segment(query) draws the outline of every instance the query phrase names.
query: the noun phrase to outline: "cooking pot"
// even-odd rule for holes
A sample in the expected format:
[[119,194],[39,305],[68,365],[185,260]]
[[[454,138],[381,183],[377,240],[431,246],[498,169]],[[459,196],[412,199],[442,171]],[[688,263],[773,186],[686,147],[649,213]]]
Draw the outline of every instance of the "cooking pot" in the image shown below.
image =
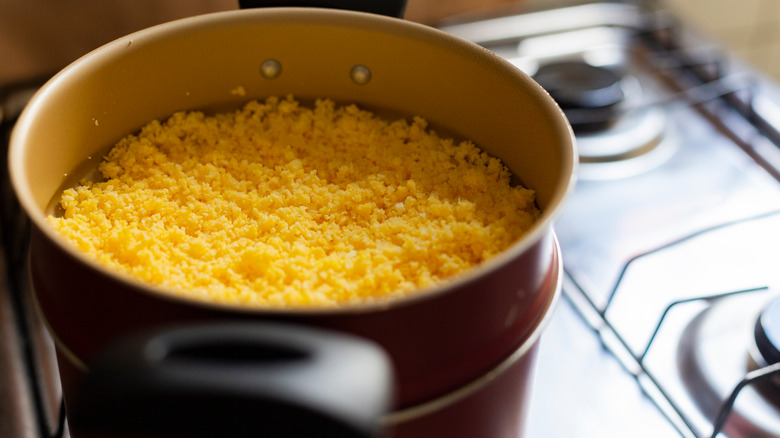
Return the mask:
[[[371,13],[321,8],[285,7],[222,12],[167,23],[120,38],[84,56],[55,76],[32,98],[16,125],[11,138],[9,160],[12,183],[22,207],[31,218],[30,276],[38,308],[55,342],[64,395],[74,438],[90,431],[79,431],[85,397],[96,385],[88,383],[108,368],[107,382],[119,377],[121,365],[132,366],[126,351],[135,351],[153,363],[151,351],[185,351],[176,360],[214,365],[216,356],[227,355],[218,367],[190,379],[190,383],[202,381],[205,376],[234,375],[241,366],[270,360],[274,368],[291,358],[315,355],[309,342],[333,336],[363,352],[365,367],[379,367],[371,374],[379,399],[389,386],[393,401],[373,403],[367,414],[391,436],[519,437],[526,398],[530,395],[534,351],[560,289],[561,260],[552,225],[574,183],[576,163],[572,131],[557,105],[539,85],[505,60],[476,45],[430,27]],[[501,254],[454,279],[398,300],[324,309],[258,309],[186,299],[98,265],[63,239],[46,221],[53,201],[78,173],[94,165],[113,143],[151,121],[185,109],[216,110],[235,108],[248,100],[291,94],[304,102],[324,97],[387,114],[424,117],[437,131],[472,140],[490,155],[500,158],[524,186],[534,189],[541,216],[529,232]],[[194,424],[207,417],[200,405],[188,415]],[[273,343],[274,354],[251,352],[255,345],[267,353],[269,340],[289,331]],[[160,379],[138,380],[138,386],[158,387]],[[333,380],[315,373],[310,385]],[[331,406],[338,402],[325,398],[319,406]],[[201,401],[232,399],[216,395]],[[265,415],[257,423],[274,421]],[[265,327],[270,331],[255,339]]]

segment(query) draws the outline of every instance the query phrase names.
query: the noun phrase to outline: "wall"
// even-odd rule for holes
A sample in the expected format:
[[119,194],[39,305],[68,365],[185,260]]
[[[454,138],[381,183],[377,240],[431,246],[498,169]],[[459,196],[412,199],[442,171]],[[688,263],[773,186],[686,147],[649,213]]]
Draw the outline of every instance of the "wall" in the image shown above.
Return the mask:
[[666,5],[686,22],[695,27],[697,31],[712,38],[735,52],[742,59],[780,82],[780,1],[776,0],[665,0]]

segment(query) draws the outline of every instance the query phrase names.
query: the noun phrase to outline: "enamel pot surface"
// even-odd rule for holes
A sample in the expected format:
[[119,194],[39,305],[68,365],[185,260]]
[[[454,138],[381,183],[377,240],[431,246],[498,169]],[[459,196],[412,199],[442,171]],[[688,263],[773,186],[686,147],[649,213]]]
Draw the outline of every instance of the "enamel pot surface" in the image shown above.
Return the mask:
[[[402,414],[470,386],[498,367],[513,369],[519,383],[527,381],[526,366],[510,366],[504,362],[514,355],[531,351],[559,290],[560,261],[552,224],[573,185],[576,165],[573,135],[560,109],[540,86],[509,63],[485,49],[438,30],[399,19],[358,12],[309,8],[268,8],[217,13],[163,24],[116,40],[81,58],[50,80],[29,103],[12,133],[9,161],[13,187],[32,224],[30,271],[39,310],[55,339],[69,414],[79,411],[76,399],[83,378],[111,345],[124,342],[150,330],[209,324],[303,328],[325,336],[341,334],[376,345],[393,368],[391,411]],[[326,97],[338,103],[352,103],[381,113],[423,116],[436,129],[472,140],[490,155],[500,158],[524,185],[535,190],[542,216],[530,231],[503,253],[451,281],[399,300],[339,308],[295,310],[255,309],[183,299],[100,266],[65,242],[45,221],[50,207],[71,175],[105,154],[110,145],[149,122],[182,110],[215,110],[235,108],[248,100],[291,94],[304,102]],[[183,349],[186,359],[220,352],[220,348]],[[187,345],[188,334],[171,338],[172,345]],[[296,353],[271,353],[273,360]],[[530,354],[513,365],[531,361]],[[405,415],[388,416],[404,422]]]

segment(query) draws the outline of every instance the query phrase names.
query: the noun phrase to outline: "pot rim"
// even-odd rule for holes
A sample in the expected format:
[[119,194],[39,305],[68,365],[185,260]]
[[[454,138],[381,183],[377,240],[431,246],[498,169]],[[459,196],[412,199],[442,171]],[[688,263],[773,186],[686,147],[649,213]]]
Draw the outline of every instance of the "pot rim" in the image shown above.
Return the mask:
[[[330,9],[298,7],[280,7],[216,12],[172,21],[147,28],[116,39],[82,56],[55,75],[38,90],[24,109],[12,131],[8,155],[10,179],[18,200],[37,231],[72,258],[102,275],[117,280],[126,286],[154,297],[190,306],[220,310],[243,314],[329,316],[341,314],[369,313],[409,305],[432,299],[462,287],[498,269],[519,256],[547,234],[552,232],[552,225],[575,186],[578,163],[574,133],[561,109],[544,89],[510,62],[474,43],[432,27],[396,18],[361,12]],[[512,77],[538,97],[548,111],[554,114],[552,121],[567,145],[562,152],[562,172],[553,195],[534,225],[524,235],[502,252],[482,263],[450,278],[437,285],[423,287],[404,297],[371,300],[366,302],[325,307],[304,306],[284,307],[266,307],[209,301],[182,296],[174,292],[177,288],[150,284],[125,273],[114,271],[91,258],[88,254],[76,248],[48,224],[45,213],[34,201],[24,163],[26,133],[31,130],[39,107],[46,105],[47,95],[63,83],[88,72],[92,62],[121,55],[121,51],[132,40],[156,40],[167,36],[210,27],[249,22],[256,22],[260,19],[366,28],[372,31],[389,33],[426,43],[469,54]]]

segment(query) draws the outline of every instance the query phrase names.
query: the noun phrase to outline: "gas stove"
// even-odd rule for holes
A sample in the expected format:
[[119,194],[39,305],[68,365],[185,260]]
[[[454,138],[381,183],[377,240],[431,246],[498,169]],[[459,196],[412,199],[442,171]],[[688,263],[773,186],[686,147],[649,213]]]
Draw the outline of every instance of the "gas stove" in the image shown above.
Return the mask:
[[[780,340],[780,304],[777,284],[780,213],[780,89],[770,80],[688,30],[655,1],[627,3],[597,3],[443,26],[443,30],[476,42],[502,56],[543,83],[565,111],[576,131],[581,162],[578,185],[555,226],[564,259],[563,296],[542,339],[527,430],[530,437],[780,437],[780,369],[777,347]],[[68,436],[51,343],[33,308],[24,272],[27,225],[5,180],[2,189],[2,237],[5,280],[0,298],[0,436],[14,438]],[[4,142],[16,116],[36,81],[2,88]]]
[[476,42],[506,58],[543,84],[566,112],[578,138],[581,167],[579,184],[555,227],[564,256],[564,297],[549,330],[544,337],[529,428],[531,437],[680,436],[780,437],[780,412],[776,357],[780,300],[776,287],[780,217],[780,185],[778,181],[778,93],[773,83],[689,31],[656,2],[594,4],[449,26],[445,30]]

